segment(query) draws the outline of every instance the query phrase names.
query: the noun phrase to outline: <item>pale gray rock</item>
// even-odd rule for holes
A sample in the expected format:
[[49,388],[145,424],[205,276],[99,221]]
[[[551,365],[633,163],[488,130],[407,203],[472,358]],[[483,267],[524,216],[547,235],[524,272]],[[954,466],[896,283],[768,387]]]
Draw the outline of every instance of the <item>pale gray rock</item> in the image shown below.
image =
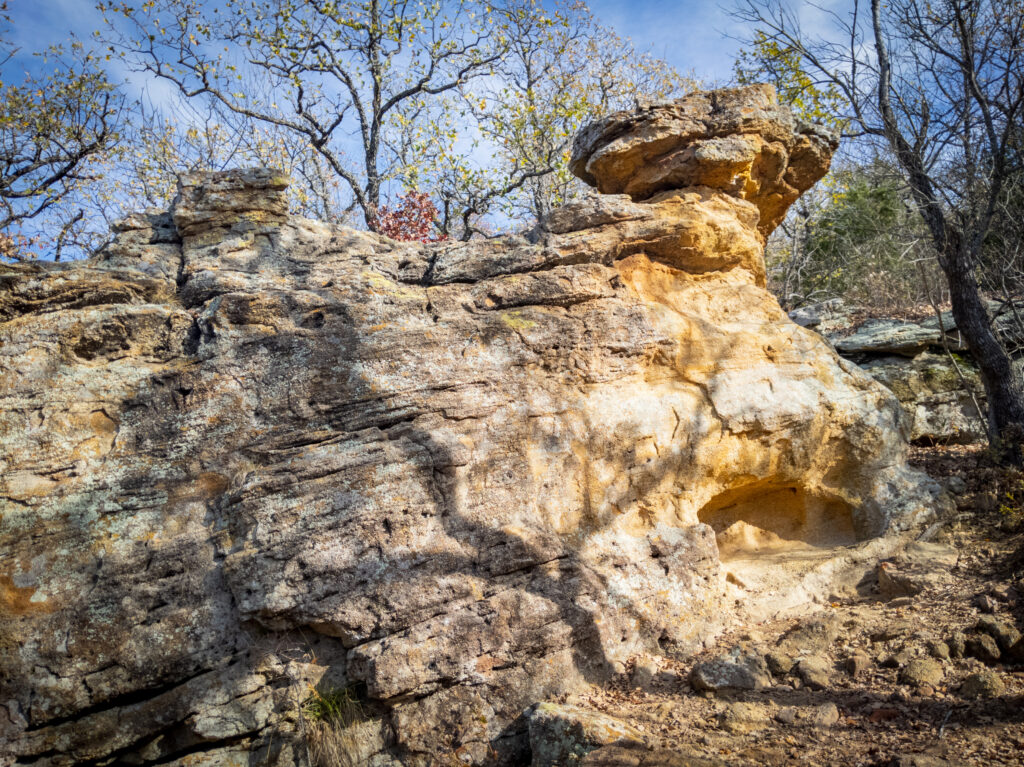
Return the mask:
[[[1002,341],[1007,344],[1012,353],[1019,354],[1024,344],[1024,304],[1016,301],[998,300],[986,300],[985,304],[994,329]],[[938,317],[930,317],[919,323],[924,327],[932,329],[942,329],[947,335],[947,342],[953,351],[966,350],[966,344],[951,311],[945,311]]]
[[771,679],[766,663],[762,657],[754,653],[734,652],[727,655],[698,663],[692,669],[689,680],[692,687],[698,691],[746,690],[763,689],[771,686]]
[[836,298],[798,308],[789,312],[789,318],[802,327],[813,328],[821,332],[827,332],[841,326],[847,326],[848,312],[842,299]]
[[542,223],[543,230],[555,234],[565,234],[610,224],[615,224],[631,220],[642,220],[654,218],[654,214],[649,206],[634,203],[628,195],[593,195],[567,204],[552,211]]
[[533,767],[559,767],[577,762],[588,753],[608,744],[626,742],[643,743],[644,738],[641,732],[625,722],[605,714],[566,704],[540,703],[529,708],[524,714],[528,723]]
[[841,354],[849,356],[891,354],[912,357],[941,341],[939,331],[923,327],[915,323],[891,319],[870,319],[863,322],[852,334],[832,339],[835,347]]
[[986,439],[985,416],[978,413],[978,406],[984,407],[983,389],[977,369],[968,361],[961,358],[956,367],[947,355],[924,352],[911,358],[888,355],[863,361],[862,366],[865,371],[892,391],[900,401],[910,430],[910,439],[917,442],[951,444],[968,444]]

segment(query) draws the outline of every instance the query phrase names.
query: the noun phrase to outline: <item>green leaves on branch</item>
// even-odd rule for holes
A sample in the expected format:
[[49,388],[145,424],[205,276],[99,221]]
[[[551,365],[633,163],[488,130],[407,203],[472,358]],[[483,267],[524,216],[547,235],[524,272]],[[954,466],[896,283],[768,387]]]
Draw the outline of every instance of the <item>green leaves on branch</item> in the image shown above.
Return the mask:
[[740,84],[766,82],[775,86],[782,102],[790,105],[799,116],[809,121],[825,124],[841,130],[845,127],[846,104],[838,88],[832,83],[818,81],[810,75],[804,65],[803,56],[799,50],[767,35],[762,31],[756,31],[748,47],[741,50],[734,64],[734,71]]
[[[17,83],[0,83],[0,237],[3,243],[1,258],[27,258],[41,253],[58,258],[72,227],[78,227],[83,215],[74,213],[56,227],[58,234],[49,237],[33,231],[30,221],[46,214],[97,177],[96,161],[119,141],[118,125],[124,101],[96,65],[96,59],[75,42],[67,51],[55,47],[42,56],[43,75],[29,76]],[[0,48],[9,47],[0,37]]]

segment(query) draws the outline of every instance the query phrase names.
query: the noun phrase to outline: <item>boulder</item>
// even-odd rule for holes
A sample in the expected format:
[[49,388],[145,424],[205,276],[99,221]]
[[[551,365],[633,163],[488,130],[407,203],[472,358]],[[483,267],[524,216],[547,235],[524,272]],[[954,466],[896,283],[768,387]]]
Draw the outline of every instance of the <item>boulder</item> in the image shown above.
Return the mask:
[[583,129],[575,138],[570,165],[573,173],[605,194],[627,193],[635,200],[645,200],[664,190],[703,187],[720,189],[737,198],[755,203],[760,213],[760,231],[765,237],[780,223],[791,203],[826,173],[831,155],[838,145],[838,136],[825,127],[802,122],[793,116],[789,108],[779,103],[774,87],[755,85],[694,94],[675,101],[648,104],[634,110],[613,113]]
[[991,615],[982,615],[976,625],[976,630],[984,633],[995,639],[1001,653],[1016,654],[1022,640],[1022,633],[1007,620]]
[[129,216],[105,251],[82,263],[0,265],[0,619],[4,624],[0,739],[18,762],[162,764],[199,754],[211,764],[245,754],[259,764],[286,764],[305,748],[295,707],[318,690],[349,697],[383,723],[381,759],[415,766],[450,757],[472,764],[519,764],[529,749],[524,707],[608,679],[639,654],[690,656],[750,606],[726,598],[721,553],[776,545],[845,546],[916,525],[945,503],[937,485],[907,466],[896,398],[787,317],[764,287],[763,240],[793,198],[827,170],[831,143],[819,130],[800,125],[765,87],[706,93],[642,115],[674,115],[669,165],[649,169],[647,139],[591,127],[581,141],[593,179],[635,167],[629,200],[601,198],[558,216],[531,236],[425,245],[287,215],[282,174],[261,170],[186,176],[170,214]]
[[750,690],[768,688],[771,684],[771,679],[765,660],[755,653],[735,652],[698,663],[693,668],[689,678],[691,686],[698,691],[718,692],[724,690]]
[[951,652],[948,644],[940,640],[933,639],[926,642],[926,648],[930,656],[938,660],[949,660],[951,657]]
[[[985,300],[986,307],[996,333],[1013,353],[1019,353],[1024,342],[1024,304],[1018,301],[998,300]],[[942,328],[947,335],[947,340],[952,350],[966,350],[966,344],[951,311],[941,312],[941,320],[937,317],[930,317],[922,321],[921,325],[930,329]]]
[[960,686],[960,695],[968,699],[997,697],[1005,693],[1005,684],[996,672],[988,669],[969,675]]
[[812,328],[821,333],[825,333],[849,326],[849,311],[841,298],[834,298],[825,301],[800,307],[789,312],[788,316],[797,324],[803,327]]
[[797,657],[813,654],[827,653],[835,642],[841,631],[840,621],[835,615],[825,614],[826,615],[803,619],[781,636],[778,642],[778,650]]
[[921,326],[916,323],[892,319],[873,318],[865,321],[850,334],[832,339],[837,351],[846,356],[878,355],[885,354],[912,357],[922,352],[930,346],[940,343],[940,335],[939,331]]
[[976,658],[984,663],[992,665],[999,662],[1001,655],[1000,649],[996,641],[990,634],[985,633],[983,634],[976,634],[968,637],[966,641],[965,655]]
[[624,742],[643,743],[644,738],[641,732],[624,722],[611,716],[579,707],[564,704],[540,703],[529,708],[523,715],[528,722],[532,767],[560,767],[564,765],[577,763],[582,757],[601,746]]
[[909,661],[899,672],[899,679],[901,683],[915,687],[936,686],[943,680],[944,672],[942,664],[936,660],[928,658],[917,658]]
[[767,666],[771,674],[776,677],[781,678],[789,674],[792,670],[796,663],[795,659],[790,655],[780,650],[773,650],[766,653],[764,657]]
[[796,667],[797,673],[804,685],[813,690],[819,690],[826,689],[831,686],[831,677],[832,665],[827,658],[822,656],[812,655],[799,661]]
[[846,658],[844,665],[846,672],[852,677],[856,678],[864,674],[872,665],[872,660],[867,654],[861,651],[852,654]]
[[879,592],[882,598],[889,600],[904,597],[914,596],[922,592],[931,585],[931,575],[927,573],[916,573],[904,572],[888,562],[881,562],[876,569]]
[[962,632],[956,631],[951,634],[947,639],[945,643],[949,651],[950,657],[956,659],[964,657],[966,653],[966,637]]
[[983,389],[977,369],[968,360],[962,359],[957,363],[959,374],[947,355],[924,352],[911,358],[890,355],[863,360],[861,366],[868,374],[891,390],[898,398],[905,414],[910,431],[910,440],[917,442],[951,444],[966,444],[985,440],[985,415],[980,415],[974,397],[978,397],[978,405],[984,408]]

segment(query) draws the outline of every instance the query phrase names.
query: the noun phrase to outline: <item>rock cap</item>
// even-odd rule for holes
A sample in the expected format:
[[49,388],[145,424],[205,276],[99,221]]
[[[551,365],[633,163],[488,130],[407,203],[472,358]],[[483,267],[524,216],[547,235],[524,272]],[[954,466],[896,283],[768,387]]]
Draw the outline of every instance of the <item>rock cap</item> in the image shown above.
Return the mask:
[[645,200],[662,191],[707,186],[755,203],[761,212],[759,231],[766,237],[781,221],[790,205],[826,173],[839,138],[826,127],[798,120],[787,105],[780,104],[774,86],[760,84],[695,93],[676,100],[651,103],[637,109],[613,113],[585,127],[575,137],[570,165],[572,172],[604,194],[628,194],[635,200]]
[[186,236],[210,229],[231,226],[243,219],[254,222],[283,221],[288,214],[288,203],[285,191],[291,179],[282,171],[268,168],[247,168],[213,172],[200,172],[184,174],[179,178],[177,195],[171,207],[174,223],[181,235]]

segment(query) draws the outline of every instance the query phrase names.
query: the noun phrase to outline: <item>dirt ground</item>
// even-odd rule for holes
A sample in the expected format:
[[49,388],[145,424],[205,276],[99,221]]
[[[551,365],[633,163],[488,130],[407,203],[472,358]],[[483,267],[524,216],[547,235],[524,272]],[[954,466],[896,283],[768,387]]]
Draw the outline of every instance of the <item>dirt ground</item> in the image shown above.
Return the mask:
[[[838,598],[817,615],[750,626],[721,638],[712,649],[687,664],[634,659],[630,680],[563,700],[622,719],[641,730],[652,747],[728,765],[805,765],[931,767],[943,765],[1024,765],[1024,661],[1003,650],[999,659],[983,658],[977,625],[981,617],[1024,630],[1024,473],[996,468],[982,448],[934,447],[914,449],[913,462],[949,486],[957,502],[958,513],[927,532],[933,549],[947,554],[910,564],[879,565],[893,576],[881,583],[867,583],[857,594]],[[731,651],[768,660],[788,631],[791,659],[801,664],[786,674],[773,667],[769,685],[761,689],[725,689],[697,692],[690,683],[693,666]],[[808,655],[820,660],[825,681],[803,673]],[[986,697],[973,697],[969,677],[980,674],[986,681]],[[665,761],[643,759],[643,764],[690,764],[673,758]],[[959,658],[957,632],[968,645]],[[584,763],[604,764],[593,753]],[[814,632],[826,625],[824,638]]]

